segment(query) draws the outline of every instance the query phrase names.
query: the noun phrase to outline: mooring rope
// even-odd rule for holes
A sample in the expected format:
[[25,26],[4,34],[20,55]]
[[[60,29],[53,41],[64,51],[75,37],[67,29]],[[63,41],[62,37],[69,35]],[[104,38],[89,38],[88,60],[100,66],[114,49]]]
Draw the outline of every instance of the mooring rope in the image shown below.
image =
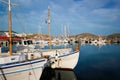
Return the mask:
[[2,68],[1,67],[0,65],[0,70],[3,76],[3,79],[6,80],[7,80],[7,79]]

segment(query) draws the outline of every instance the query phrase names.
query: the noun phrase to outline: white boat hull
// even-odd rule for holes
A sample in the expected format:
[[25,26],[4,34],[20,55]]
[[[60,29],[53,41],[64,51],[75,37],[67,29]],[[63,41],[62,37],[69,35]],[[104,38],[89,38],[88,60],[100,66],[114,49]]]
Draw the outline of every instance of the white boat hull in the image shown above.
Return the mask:
[[[43,56],[45,54],[46,55],[50,55],[51,56],[49,61],[47,62],[49,67],[50,66],[53,68],[61,68],[74,69],[78,62],[79,58],[79,51],[71,51],[71,49],[69,48],[67,49],[59,49],[53,50],[48,53],[49,52],[43,52]],[[56,55],[57,53],[57,57]]]
[[[16,62],[9,64],[0,64],[0,80],[5,80],[4,77],[8,80],[39,80],[42,73],[43,69],[46,65],[47,64],[49,63],[47,59],[36,59],[38,60],[34,60],[26,62]],[[77,64],[79,57],[79,53],[78,51],[70,52],[69,53],[70,49],[58,49],[57,52],[55,51],[57,50],[48,51],[50,50],[48,50],[44,52],[43,50],[43,54],[46,55],[50,55],[50,59],[53,59],[55,61],[56,57],[57,57],[58,61],[57,59],[57,62],[55,62],[54,67],[55,68],[61,68],[70,69],[74,69]],[[56,53],[58,53],[60,54],[57,56],[55,56]]]
[[46,60],[44,59],[38,59],[40,60],[36,60],[29,62],[31,61],[28,62],[18,63],[6,65],[1,66],[3,65],[1,65],[0,72],[0,80],[5,80],[6,77],[6,80],[39,80],[42,73],[43,68],[45,63],[46,63]]
[[60,56],[60,57],[62,61],[61,68],[63,68],[74,69],[78,62],[79,58],[79,52],[71,52],[73,53],[66,54],[62,56]]

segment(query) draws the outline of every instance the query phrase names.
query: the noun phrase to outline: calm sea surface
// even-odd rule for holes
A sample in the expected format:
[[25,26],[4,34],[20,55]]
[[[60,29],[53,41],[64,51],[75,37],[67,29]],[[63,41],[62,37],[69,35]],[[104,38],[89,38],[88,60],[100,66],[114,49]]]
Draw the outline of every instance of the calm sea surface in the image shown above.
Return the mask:
[[[77,80],[120,80],[120,45],[119,45],[113,44],[115,45],[107,45],[100,47],[89,45],[81,46],[79,60],[77,65],[74,70],[75,75],[77,76]],[[59,48],[62,46],[54,46],[56,47],[52,47],[55,48]],[[5,50],[7,51],[8,49],[4,49],[5,52]],[[70,46],[74,48],[74,44],[73,46]],[[48,48],[50,47],[46,47],[44,48]],[[14,48],[15,50],[16,52],[16,48]],[[67,75],[66,73],[68,72],[64,73]],[[63,70],[62,73],[63,75]],[[69,74],[68,75],[69,77]]]
[[107,45],[100,47],[100,48],[96,46],[87,45],[85,46],[81,46],[80,54],[78,63],[75,69],[74,70],[75,73],[78,79],[79,80],[120,80],[120,45]]

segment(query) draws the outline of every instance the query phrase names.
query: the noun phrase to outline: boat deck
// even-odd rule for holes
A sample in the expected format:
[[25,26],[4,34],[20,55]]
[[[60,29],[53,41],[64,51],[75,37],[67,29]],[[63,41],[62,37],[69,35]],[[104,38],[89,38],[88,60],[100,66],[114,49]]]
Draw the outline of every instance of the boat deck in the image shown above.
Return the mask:
[[[0,53],[0,58],[7,57],[9,57],[10,56],[9,53]],[[16,56],[21,55],[16,53],[12,55],[12,56]]]

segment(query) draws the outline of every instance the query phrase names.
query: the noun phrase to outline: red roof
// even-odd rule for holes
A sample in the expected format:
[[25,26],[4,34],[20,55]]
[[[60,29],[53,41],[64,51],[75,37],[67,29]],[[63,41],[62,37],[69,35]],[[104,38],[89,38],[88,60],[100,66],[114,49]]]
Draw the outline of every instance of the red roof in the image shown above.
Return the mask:
[[[9,37],[5,36],[0,36],[0,40],[9,40]],[[17,41],[21,40],[21,38],[13,38],[13,40]]]

